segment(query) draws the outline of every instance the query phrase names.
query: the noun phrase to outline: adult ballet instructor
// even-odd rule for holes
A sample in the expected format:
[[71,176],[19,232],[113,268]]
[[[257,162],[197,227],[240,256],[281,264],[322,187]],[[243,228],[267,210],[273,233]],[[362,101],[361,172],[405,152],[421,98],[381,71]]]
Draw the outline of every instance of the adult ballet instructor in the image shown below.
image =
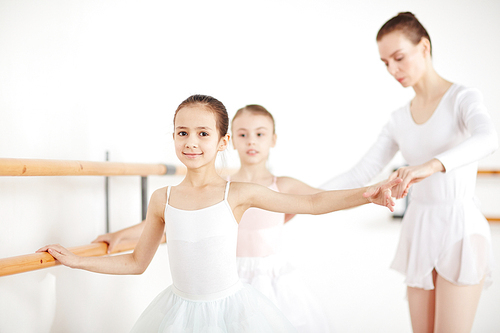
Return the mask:
[[483,287],[491,283],[492,254],[489,224],[473,202],[477,171],[478,161],[498,149],[497,134],[479,91],[447,80],[440,76],[433,67],[431,40],[426,30],[412,13],[406,12],[393,17],[382,26],[376,37],[380,56],[388,71],[404,88],[411,87],[415,93],[413,99],[393,113],[374,144],[360,161],[350,170],[332,179],[321,187],[325,189],[338,189],[358,187],[366,184],[386,166],[399,150],[410,166],[400,168],[392,174],[390,178],[401,177],[403,181],[394,192],[399,199],[412,187],[411,199],[403,220],[399,243],[391,268],[406,275],[407,293],[413,332],[470,332]]

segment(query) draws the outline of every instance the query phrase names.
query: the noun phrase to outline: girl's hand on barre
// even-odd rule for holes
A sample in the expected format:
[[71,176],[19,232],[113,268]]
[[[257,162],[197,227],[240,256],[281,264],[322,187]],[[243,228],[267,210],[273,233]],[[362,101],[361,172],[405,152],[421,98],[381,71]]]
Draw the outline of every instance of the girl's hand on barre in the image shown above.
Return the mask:
[[414,166],[402,167],[397,170],[390,175],[389,180],[400,178],[404,181],[393,189],[395,199],[404,198],[408,193],[410,186],[416,183],[421,181],[435,173],[445,171],[443,164],[437,159],[433,159],[421,165]]
[[116,232],[112,233],[109,233],[98,236],[95,240],[92,241],[92,243],[96,243],[103,242],[108,244],[107,253],[110,254],[114,248],[123,238],[120,232]]
[[48,245],[43,247],[35,252],[47,252],[53,256],[57,260],[62,264],[69,267],[74,268],[76,267],[80,257],[74,254],[65,248],[58,244],[54,244],[52,245]]
[[391,189],[392,189],[403,181],[400,177],[395,179],[382,181],[369,187],[363,195],[366,198],[371,202],[378,205],[384,206],[390,209],[392,213],[394,210],[395,203],[392,197],[392,193]]
[[133,226],[123,229],[114,232],[101,235],[91,242],[96,243],[103,242],[108,244],[107,254],[112,253],[115,248],[120,242],[124,240],[131,239],[138,241],[144,228],[145,224],[145,219],[139,223]]

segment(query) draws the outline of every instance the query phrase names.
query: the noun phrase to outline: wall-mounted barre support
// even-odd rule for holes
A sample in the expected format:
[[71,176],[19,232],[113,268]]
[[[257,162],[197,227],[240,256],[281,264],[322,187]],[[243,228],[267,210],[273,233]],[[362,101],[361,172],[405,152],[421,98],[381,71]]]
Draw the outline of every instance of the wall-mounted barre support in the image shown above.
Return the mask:
[[143,177],[145,176],[141,177],[141,195],[142,215],[142,219],[140,220],[145,220],[146,218],[148,204],[147,189],[147,177]]

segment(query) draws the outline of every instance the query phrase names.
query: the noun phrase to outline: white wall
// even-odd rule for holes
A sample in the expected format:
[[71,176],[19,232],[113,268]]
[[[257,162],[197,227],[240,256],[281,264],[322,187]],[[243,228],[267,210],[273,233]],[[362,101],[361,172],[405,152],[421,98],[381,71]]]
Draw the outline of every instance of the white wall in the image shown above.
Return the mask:
[[[294,176],[315,186],[350,167],[368,148],[392,111],[413,96],[388,75],[378,55],[375,36],[380,26],[399,11],[412,10],[428,30],[432,39],[435,68],[448,80],[479,87],[500,133],[500,96],[498,92],[500,73],[500,2],[495,0],[467,1],[463,0],[305,1],[258,0],[241,2],[227,1],[26,1],[0,0],[0,157],[103,160],[108,150],[112,161],[177,163],[171,141],[173,112],[180,102],[193,93],[210,94],[224,102],[231,115],[240,107],[253,103],[265,105],[276,117],[279,142],[270,159],[270,165],[276,174]],[[0,332],[123,332],[129,329],[137,317],[155,295],[170,283],[166,247],[161,247],[148,271],[142,276],[116,277],[71,270],[63,267],[0,278]],[[104,231],[104,179],[100,177],[1,177],[0,182],[0,258],[29,253],[48,243],[58,242],[67,246],[84,245]],[[136,177],[116,177],[111,179],[111,228],[115,230],[140,221],[140,180]],[[179,182],[178,178],[150,177],[150,190]],[[483,167],[500,167],[500,156],[499,152],[480,162]],[[224,156],[228,166],[237,167],[237,153],[230,151]],[[306,244],[302,244],[301,256],[316,255]],[[367,214],[373,216],[389,215],[374,208],[367,208]],[[327,246],[321,250],[325,257],[333,248]],[[300,228],[302,217],[292,228]]]

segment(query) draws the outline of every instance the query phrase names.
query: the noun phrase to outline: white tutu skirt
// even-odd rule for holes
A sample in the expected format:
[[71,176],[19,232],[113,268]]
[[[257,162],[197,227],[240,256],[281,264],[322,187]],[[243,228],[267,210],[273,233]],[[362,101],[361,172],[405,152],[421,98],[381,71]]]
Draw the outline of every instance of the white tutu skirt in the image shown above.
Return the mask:
[[334,332],[334,330],[317,298],[311,294],[293,266],[278,255],[272,255],[264,257],[237,257],[238,273],[240,278],[243,283],[248,283],[267,297],[276,305],[291,322],[298,332],[305,333],[313,333]]
[[148,333],[152,332],[171,333],[189,332],[194,333],[198,332],[209,333],[257,333],[266,332],[270,333],[281,332],[296,332],[292,325],[274,305],[260,293],[250,286],[240,283],[217,295],[202,296],[187,295],[179,291],[172,285],[159,294],[143,312],[130,332],[137,333]]
[[485,276],[484,288],[488,287],[492,283],[491,274],[493,263],[493,257],[489,224],[480,212],[473,201],[447,202],[431,203],[412,200],[403,218],[400,240],[395,257],[391,265],[392,268],[406,275],[405,283],[409,286],[429,290],[434,289],[432,272],[435,268],[439,275],[455,285],[474,285],[480,283]]

